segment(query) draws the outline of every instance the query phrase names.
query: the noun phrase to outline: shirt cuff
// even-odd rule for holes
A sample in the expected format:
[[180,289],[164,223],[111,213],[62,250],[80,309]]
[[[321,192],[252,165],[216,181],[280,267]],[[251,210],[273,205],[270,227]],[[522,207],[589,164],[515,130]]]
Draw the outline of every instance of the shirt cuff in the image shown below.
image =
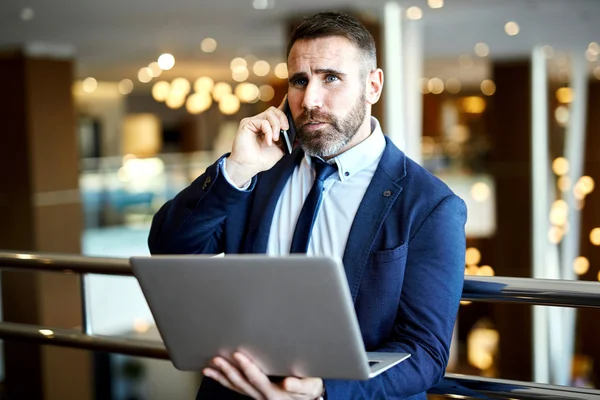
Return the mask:
[[219,165],[220,170],[227,182],[234,188],[240,191],[248,191],[249,187],[251,186],[252,180],[252,179],[245,183],[245,185],[241,188],[236,185],[231,179],[228,174],[226,170],[226,163],[227,157],[223,157],[220,162]]

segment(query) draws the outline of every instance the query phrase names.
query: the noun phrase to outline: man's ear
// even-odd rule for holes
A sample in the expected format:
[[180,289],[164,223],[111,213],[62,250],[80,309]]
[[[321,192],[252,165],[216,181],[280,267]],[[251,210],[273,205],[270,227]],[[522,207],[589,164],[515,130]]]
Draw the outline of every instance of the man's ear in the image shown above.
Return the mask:
[[366,84],[366,101],[372,105],[376,103],[379,99],[381,95],[383,87],[384,80],[384,76],[383,71],[379,68],[367,73]]

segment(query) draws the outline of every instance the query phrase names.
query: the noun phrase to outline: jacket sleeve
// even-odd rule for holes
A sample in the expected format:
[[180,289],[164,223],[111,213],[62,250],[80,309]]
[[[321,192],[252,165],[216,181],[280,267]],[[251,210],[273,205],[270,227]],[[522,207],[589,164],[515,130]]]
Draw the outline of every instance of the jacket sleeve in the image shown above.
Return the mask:
[[390,352],[406,352],[411,354],[410,358],[378,376],[367,381],[325,380],[327,400],[374,399],[402,399],[417,395],[415,398],[425,398],[424,393],[443,378],[449,355],[449,350],[455,321],[463,288],[466,238],[465,237],[466,207],[463,201],[455,195],[449,195],[441,200],[439,204],[433,209],[409,241],[404,281],[392,337],[377,351]]
[[228,155],[224,155],[193,182],[173,199],[164,204],[153,218],[148,239],[149,250],[153,254],[217,254],[231,249],[226,249],[226,222],[228,218],[235,218],[239,226],[243,226],[243,222],[246,218],[247,210],[256,181],[254,177],[250,186],[245,192],[234,188],[223,176],[220,166],[222,160]]

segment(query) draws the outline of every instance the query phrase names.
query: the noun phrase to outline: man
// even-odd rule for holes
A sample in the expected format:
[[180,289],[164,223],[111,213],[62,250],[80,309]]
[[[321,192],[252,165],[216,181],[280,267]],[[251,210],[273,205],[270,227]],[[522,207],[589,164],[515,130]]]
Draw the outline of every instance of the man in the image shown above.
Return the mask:
[[[197,398],[234,399],[250,397],[258,399],[401,399],[426,399],[425,392],[443,377],[448,359],[449,346],[462,289],[464,266],[466,209],[464,204],[446,185],[408,158],[384,136],[376,119],[371,117],[371,107],[380,97],[383,85],[383,72],[377,68],[374,39],[357,20],[344,14],[329,12],[318,14],[303,21],[292,34],[288,50],[289,87],[287,98],[297,132],[298,147],[287,157],[278,145],[280,129],[290,128],[282,105],[241,121],[231,153],[221,158],[187,188],[162,207],[153,220],[149,241],[151,253],[264,253],[280,255],[294,252],[342,257],[366,351],[410,352],[412,357],[377,377],[364,382],[289,377],[280,382],[273,382],[242,354],[234,355],[235,365],[218,357],[203,372],[205,376]],[[317,213],[305,211],[309,203],[316,203]],[[305,213],[310,214],[308,225],[304,221]],[[330,173],[314,178],[325,169]]]

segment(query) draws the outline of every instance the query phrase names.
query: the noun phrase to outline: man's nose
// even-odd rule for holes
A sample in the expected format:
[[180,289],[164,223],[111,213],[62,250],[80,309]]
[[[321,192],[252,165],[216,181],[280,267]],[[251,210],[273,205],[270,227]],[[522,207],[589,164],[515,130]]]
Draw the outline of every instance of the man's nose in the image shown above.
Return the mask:
[[321,108],[323,104],[323,90],[321,86],[317,81],[313,80],[307,85],[304,94],[302,105],[303,108],[308,110],[316,108]]

